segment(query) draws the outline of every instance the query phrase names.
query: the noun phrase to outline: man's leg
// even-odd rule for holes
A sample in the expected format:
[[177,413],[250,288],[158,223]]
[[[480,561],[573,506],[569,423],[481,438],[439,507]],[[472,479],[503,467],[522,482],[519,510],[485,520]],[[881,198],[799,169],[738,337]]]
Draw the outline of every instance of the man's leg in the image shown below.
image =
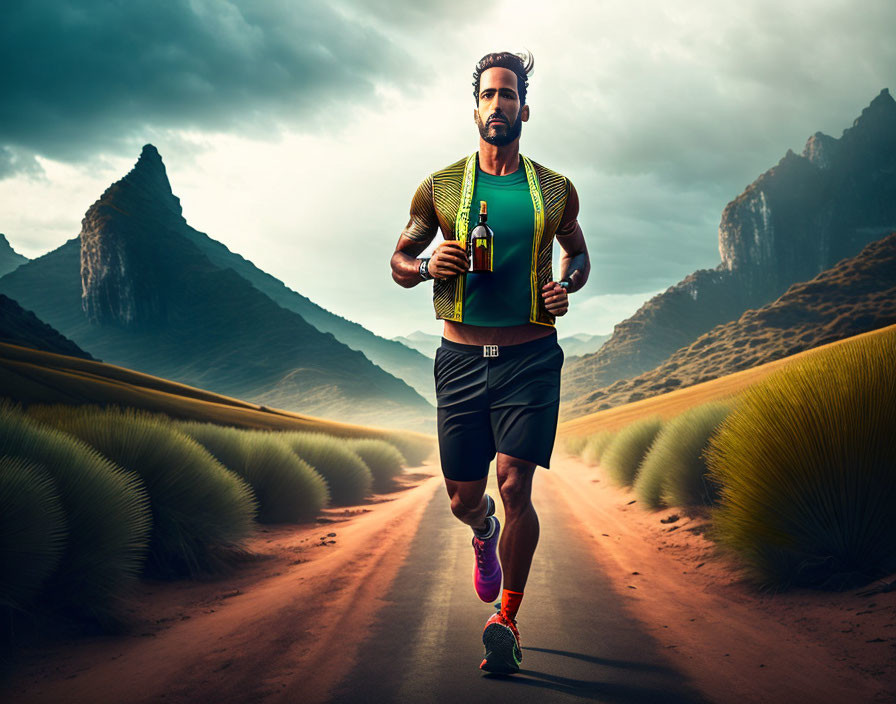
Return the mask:
[[539,524],[537,515],[531,501],[531,488],[536,467],[534,463],[516,458],[499,452],[497,456],[497,480],[505,511],[505,523],[498,547],[504,576],[504,589],[519,593],[523,592],[528,576],[532,560],[539,536]]
[[452,513],[460,520],[476,530],[484,530],[486,526],[487,501],[484,494],[488,478],[471,481],[457,481],[445,478],[446,487],[451,503]]

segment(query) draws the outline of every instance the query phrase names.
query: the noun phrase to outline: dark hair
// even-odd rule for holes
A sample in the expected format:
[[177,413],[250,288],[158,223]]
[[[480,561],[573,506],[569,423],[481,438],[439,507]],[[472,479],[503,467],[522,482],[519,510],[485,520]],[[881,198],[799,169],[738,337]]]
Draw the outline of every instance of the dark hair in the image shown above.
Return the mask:
[[506,68],[513,71],[517,75],[518,91],[521,106],[526,104],[526,96],[528,85],[528,76],[534,70],[534,57],[531,52],[526,51],[519,54],[510,52],[497,52],[488,54],[481,58],[475,67],[473,75],[473,89],[474,100],[478,106],[481,76],[482,72],[490,68],[499,67]]

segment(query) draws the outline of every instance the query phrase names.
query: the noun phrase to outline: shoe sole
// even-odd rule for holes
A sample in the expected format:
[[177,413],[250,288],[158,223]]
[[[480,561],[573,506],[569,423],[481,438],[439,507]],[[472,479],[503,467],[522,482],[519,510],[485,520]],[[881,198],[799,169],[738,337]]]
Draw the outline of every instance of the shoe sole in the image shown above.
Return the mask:
[[512,631],[505,626],[495,623],[485,628],[482,639],[486,650],[486,655],[480,666],[482,670],[492,673],[501,674],[512,674],[518,672],[521,661],[521,656],[518,661],[514,656],[514,652],[517,648],[516,639]]

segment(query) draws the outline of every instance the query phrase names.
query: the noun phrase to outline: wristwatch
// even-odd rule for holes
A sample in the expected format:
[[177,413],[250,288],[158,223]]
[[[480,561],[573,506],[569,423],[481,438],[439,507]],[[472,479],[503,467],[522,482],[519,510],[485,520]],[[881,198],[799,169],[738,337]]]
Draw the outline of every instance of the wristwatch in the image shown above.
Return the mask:
[[428,266],[431,258],[421,258],[419,267],[418,271],[420,275],[423,280],[430,280],[434,278],[428,271]]

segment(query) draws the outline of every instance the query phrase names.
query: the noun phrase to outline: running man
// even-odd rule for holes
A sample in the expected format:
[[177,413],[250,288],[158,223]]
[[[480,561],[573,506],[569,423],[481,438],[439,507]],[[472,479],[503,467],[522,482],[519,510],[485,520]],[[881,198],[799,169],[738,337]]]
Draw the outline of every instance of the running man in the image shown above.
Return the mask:
[[[479,151],[429,175],[420,185],[412,200],[409,219],[390,262],[394,281],[407,288],[432,279],[436,319],[444,319],[443,336],[434,363],[440,456],[452,513],[473,529],[474,587],[481,601],[491,602],[501,597],[500,610],[486,622],[483,634],[486,655],[479,668],[491,672],[518,672],[522,657],[516,619],[539,535],[538,519],[530,498],[535,466],[549,467],[558,419],[560,376],[563,358],[553,321],[568,311],[568,294],[583,287],[591,269],[584,237],[578,222],[578,196],[569,179],[518,153],[521,130],[531,111],[525,100],[533,57],[502,52],[487,54],[474,69],[474,119],[479,132]],[[477,221],[480,201],[487,201],[489,226],[494,230],[492,273],[468,273],[467,235]],[[502,534],[493,498],[485,493],[490,463],[497,453],[497,483],[504,508],[506,524]],[[555,237],[562,249],[559,283],[552,277],[552,244]],[[429,258],[418,259],[440,229],[444,238]]]

